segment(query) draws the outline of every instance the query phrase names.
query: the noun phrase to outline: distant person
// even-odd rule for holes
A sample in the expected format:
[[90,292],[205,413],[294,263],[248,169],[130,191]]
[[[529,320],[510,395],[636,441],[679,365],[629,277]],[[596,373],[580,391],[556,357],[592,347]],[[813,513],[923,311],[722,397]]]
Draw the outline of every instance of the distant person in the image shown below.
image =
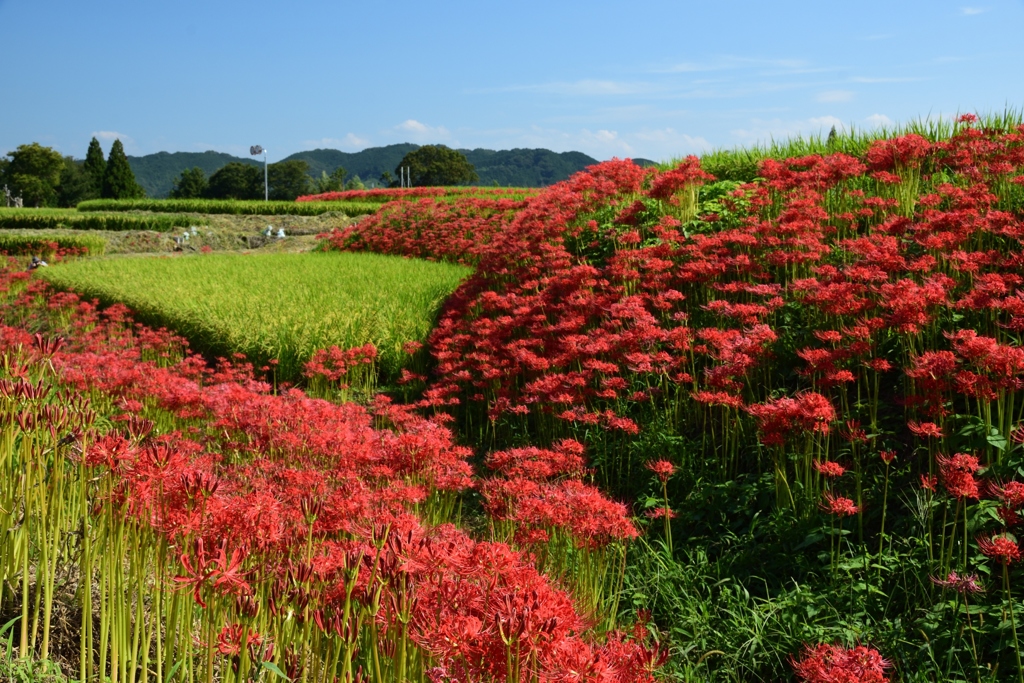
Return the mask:
[[46,267],[49,265],[43,260],[37,256],[33,256],[30,263],[29,270],[34,270],[41,267]]

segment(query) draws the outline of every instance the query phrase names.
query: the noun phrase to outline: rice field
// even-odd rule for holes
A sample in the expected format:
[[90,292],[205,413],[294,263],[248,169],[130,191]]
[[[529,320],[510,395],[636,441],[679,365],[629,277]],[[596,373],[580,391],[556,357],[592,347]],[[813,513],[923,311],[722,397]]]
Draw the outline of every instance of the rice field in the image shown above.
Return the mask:
[[136,231],[147,230],[159,232],[169,232],[178,228],[207,224],[208,220],[200,216],[184,215],[179,213],[150,215],[101,212],[95,213],[80,213],[74,209],[40,208],[0,208],[0,230],[49,229],[95,230],[108,231]]
[[292,215],[315,216],[334,211],[349,216],[355,216],[373,213],[379,208],[379,203],[370,201],[348,202],[343,203],[315,201],[298,202],[284,201],[190,199],[175,200],[171,199],[147,199],[127,200],[102,199],[80,202],[77,207],[78,212],[117,212],[140,211],[159,213],[190,213],[244,215]]
[[242,352],[258,365],[277,358],[279,379],[296,379],[313,352],[335,345],[345,350],[372,342],[378,350],[377,366],[385,378],[395,375],[403,361],[403,343],[423,340],[430,331],[438,308],[446,297],[470,272],[469,268],[382,255],[357,253],[283,254],[211,254],[173,258],[129,258],[80,261],[49,268],[41,275],[52,284],[107,303],[123,302],[148,324],[170,327],[187,338],[195,350],[220,357]]
[[106,249],[107,240],[94,234],[70,233],[63,231],[19,231],[15,233],[0,233],[0,254],[9,256],[24,255],[34,255],[46,259],[68,256],[102,255]]

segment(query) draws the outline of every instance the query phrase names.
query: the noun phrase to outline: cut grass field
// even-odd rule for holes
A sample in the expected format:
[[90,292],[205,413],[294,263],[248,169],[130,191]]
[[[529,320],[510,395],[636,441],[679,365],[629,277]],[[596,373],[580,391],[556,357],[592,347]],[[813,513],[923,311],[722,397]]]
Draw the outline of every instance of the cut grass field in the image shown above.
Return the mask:
[[113,258],[66,263],[46,270],[41,276],[57,287],[100,299],[101,303],[125,303],[147,324],[170,327],[190,340],[194,350],[219,357],[242,352],[258,365],[278,358],[278,379],[298,380],[304,364],[316,350],[336,345],[346,349],[372,342],[379,350],[378,367],[383,379],[394,377],[404,360],[403,343],[422,340],[428,335],[440,304],[471,271],[461,266],[363,253],[279,254],[217,254],[155,258]]

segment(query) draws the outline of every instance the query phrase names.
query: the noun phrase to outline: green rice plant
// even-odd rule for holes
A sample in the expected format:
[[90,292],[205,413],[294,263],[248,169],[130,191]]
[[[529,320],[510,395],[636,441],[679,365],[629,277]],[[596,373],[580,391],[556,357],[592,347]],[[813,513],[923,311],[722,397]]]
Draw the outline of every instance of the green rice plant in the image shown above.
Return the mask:
[[107,240],[99,236],[86,234],[71,234],[60,232],[40,232],[24,233],[20,232],[12,234],[0,234],[0,254],[13,256],[20,255],[37,255],[44,259],[51,259],[56,255],[60,257],[71,256],[101,255],[106,251]]
[[219,357],[242,352],[258,366],[277,359],[277,379],[296,380],[315,351],[335,345],[346,350],[372,342],[378,350],[376,368],[386,379],[395,376],[408,355],[401,350],[404,342],[425,340],[440,304],[470,272],[467,267],[372,254],[342,253],[309,254],[219,255],[79,261],[47,269],[41,276],[60,288],[73,290],[108,304],[123,302],[150,324],[172,328],[188,338],[196,350]]
[[189,213],[245,215],[291,215],[314,216],[332,212],[340,213],[349,216],[355,216],[373,213],[379,208],[379,204],[372,202],[302,202],[280,201],[191,199],[175,200],[151,199],[129,200],[112,200],[104,199],[81,202],[77,207],[78,212],[118,212],[141,211],[157,213]]
[[134,231],[149,230],[159,232],[169,232],[179,228],[207,224],[202,218],[178,214],[168,215],[133,215],[114,213],[83,214],[71,209],[16,209],[0,208],[0,229],[29,229],[33,230],[58,229],[116,231]]

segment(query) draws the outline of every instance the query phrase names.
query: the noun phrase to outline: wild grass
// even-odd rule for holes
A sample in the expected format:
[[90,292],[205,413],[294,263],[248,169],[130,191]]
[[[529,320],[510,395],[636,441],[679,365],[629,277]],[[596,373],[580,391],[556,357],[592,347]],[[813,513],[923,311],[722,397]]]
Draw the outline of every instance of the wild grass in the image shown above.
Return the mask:
[[[757,177],[758,165],[765,159],[778,159],[839,152],[855,156],[863,156],[872,141],[878,139],[887,139],[913,133],[920,135],[931,142],[949,139],[954,134],[954,123],[952,118],[933,118],[929,117],[895,125],[870,128],[852,125],[839,132],[830,140],[828,131],[822,131],[816,134],[800,135],[743,148],[717,149],[701,156],[701,167],[721,180],[749,182]],[[1024,122],[1024,111],[1008,108],[1002,112],[980,115],[979,127],[1002,131],[1010,130]],[[677,166],[682,158],[674,158],[669,162],[660,167],[665,169]]]
[[144,211],[158,213],[189,213],[212,214],[253,215],[291,215],[314,216],[330,212],[337,212],[349,216],[363,215],[375,212],[379,207],[379,203],[369,202],[311,202],[187,199],[180,200],[143,199],[139,200],[91,200],[79,203],[76,209],[80,212],[115,212]]
[[174,329],[188,339],[195,350],[218,357],[242,352],[258,366],[277,358],[277,379],[292,380],[300,378],[303,365],[316,350],[333,346],[350,348],[372,343],[378,348],[377,367],[384,378],[395,376],[404,360],[403,343],[423,340],[431,329],[439,305],[471,270],[461,266],[371,254],[322,254],[204,255],[173,258],[141,258],[80,261],[49,268],[41,275],[52,284],[108,303],[123,302],[144,322]]

